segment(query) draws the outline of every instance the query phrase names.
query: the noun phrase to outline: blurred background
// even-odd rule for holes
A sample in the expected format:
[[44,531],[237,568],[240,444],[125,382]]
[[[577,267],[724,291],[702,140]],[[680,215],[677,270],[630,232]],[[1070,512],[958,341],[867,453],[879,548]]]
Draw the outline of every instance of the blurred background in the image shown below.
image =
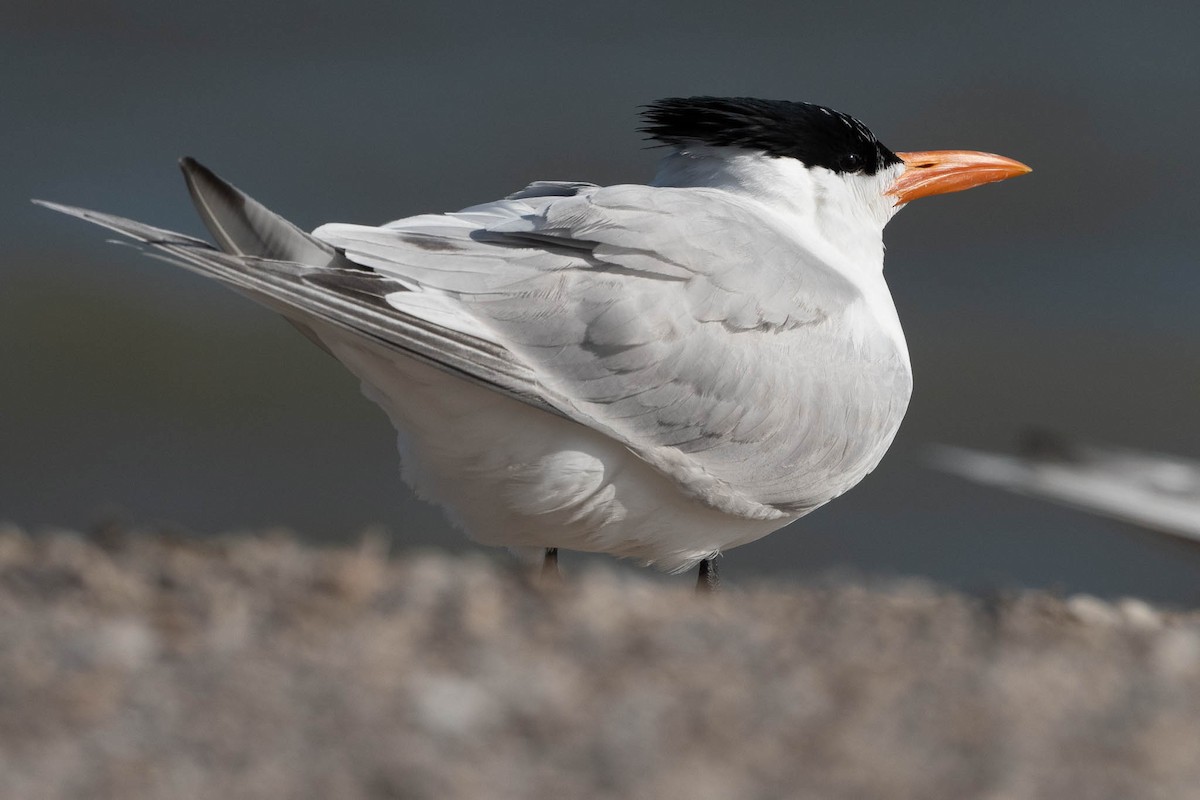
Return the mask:
[[1197,158],[1200,17],[1190,3],[943,3],[829,2],[397,3],[225,0],[194,4],[17,0],[7,4],[1,29],[0,132],[4,165],[0,235],[7,244],[0,287],[0,517],[31,528],[90,525],[109,515],[205,533],[282,524],[315,541],[352,537],[369,524],[383,523],[401,545],[471,546],[401,484],[392,429],[348,374],[279,319],[218,285],[104,242],[104,232],[29,205],[35,196],[105,210],[185,232],[202,233],[174,162],[191,154],[304,228],[328,221],[372,223],[494,199],[539,178],[638,183],[650,177],[658,156],[637,134],[637,105],[668,95],[732,94],[815,101],[859,116],[894,150],[969,147],[1027,161],[1036,171],[1020,180],[914,204],[889,225],[887,273],[907,334],[917,379],[911,411],[891,453],[861,487],[782,532],[728,554],[726,576],[842,574],[927,577],[971,590],[1024,586],[1200,603],[1200,550],[1057,507],[993,492],[926,469],[921,448],[935,441],[1007,450],[1015,433],[1030,422],[1087,438],[1188,455],[1200,454],[1196,401],[1200,387]]

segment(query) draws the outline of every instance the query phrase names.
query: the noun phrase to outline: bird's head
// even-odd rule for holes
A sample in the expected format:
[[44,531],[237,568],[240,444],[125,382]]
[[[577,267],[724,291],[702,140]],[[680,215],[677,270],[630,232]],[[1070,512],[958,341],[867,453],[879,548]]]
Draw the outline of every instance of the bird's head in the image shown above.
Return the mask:
[[877,254],[882,264],[882,230],[890,218],[908,202],[925,196],[957,191],[1027,173],[1030,168],[1014,160],[993,154],[958,150],[895,153],[882,144],[863,123],[846,114],[810,103],[735,97],[694,97],[661,99],[645,108],[642,131],[655,141],[675,148],[663,163],[655,184],[677,186],[708,186],[740,191],[775,207],[852,257]]

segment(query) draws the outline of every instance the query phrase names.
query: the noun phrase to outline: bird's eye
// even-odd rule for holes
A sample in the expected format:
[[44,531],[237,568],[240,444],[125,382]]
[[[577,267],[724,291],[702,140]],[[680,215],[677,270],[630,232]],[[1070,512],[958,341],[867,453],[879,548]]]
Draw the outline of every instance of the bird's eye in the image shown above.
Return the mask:
[[862,157],[855,153],[850,153],[842,157],[839,163],[839,171],[848,173],[861,171],[864,166],[864,161]]

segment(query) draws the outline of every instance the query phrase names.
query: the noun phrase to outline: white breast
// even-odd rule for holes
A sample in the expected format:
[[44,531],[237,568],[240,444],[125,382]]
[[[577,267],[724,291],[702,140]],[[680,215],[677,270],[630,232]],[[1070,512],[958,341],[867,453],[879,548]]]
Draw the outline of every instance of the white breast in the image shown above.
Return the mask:
[[335,356],[362,380],[364,393],[387,413],[397,429],[404,481],[422,498],[443,506],[452,522],[481,544],[511,547],[555,547],[631,558],[667,571],[681,571],[722,550],[758,539],[792,521],[798,515],[763,521],[733,518],[684,496],[675,485],[616,442],[575,423],[450,376],[440,370],[373,348],[332,329],[319,332]]
[[[667,571],[682,571],[719,552],[761,538],[813,509],[781,514],[777,519],[745,519],[725,514],[685,495],[674,481],[657,472],[620,444],[588,428],[448,375],[444,372],[372,346],[333,329],[317,331],[334,355],[362,380],[364,393],[386,411],[398,431],[404,481],[421,497],[445,508],[452,522],[481,544],[511,547],[555,547],[631,558]],[[874,442],[858,442],[864,449],[848,462],[853,473],[840,474],[829,486],[829,500],[862,479],[887,448],[904,409],[898,408],[895,423]]]

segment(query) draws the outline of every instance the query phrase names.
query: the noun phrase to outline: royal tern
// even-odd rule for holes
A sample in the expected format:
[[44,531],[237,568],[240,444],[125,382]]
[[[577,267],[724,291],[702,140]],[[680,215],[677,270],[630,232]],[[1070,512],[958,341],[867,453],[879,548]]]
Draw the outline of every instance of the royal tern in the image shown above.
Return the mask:
[[650,185],[539,181],[506,198],[455,212],[403,218],[383,225],[325,224],[308,235],[188,158],[181,163],[194,203],[217,245],[115,216],[51,203],[43,205],[112,229],[169,261],[216,279],[278,312],[352,371],[398,429],[404,480],[480,543],[556,554],[558,548],[607,553],[678,572],[700,564],[702,586],[715,584],[715,555],[777,530],[852,488],[877,465],[892,441],[910,400],[911,372],[905,340],[883,273],[883,227],[908,201],[1024,174],[1029,167],[1001,156],[967,151],[893,153],[854,117],[814,104],[746,98],[693,97],[664,99],[645,108],[643,132],[668,151]]
[[1015,456],[940,445],[931,452],[931,463],[938,468],[976,482],[1051,501],[1200,543],[1200,462],[1181,457],[1076,441],[1037,429],[1024,435]]

